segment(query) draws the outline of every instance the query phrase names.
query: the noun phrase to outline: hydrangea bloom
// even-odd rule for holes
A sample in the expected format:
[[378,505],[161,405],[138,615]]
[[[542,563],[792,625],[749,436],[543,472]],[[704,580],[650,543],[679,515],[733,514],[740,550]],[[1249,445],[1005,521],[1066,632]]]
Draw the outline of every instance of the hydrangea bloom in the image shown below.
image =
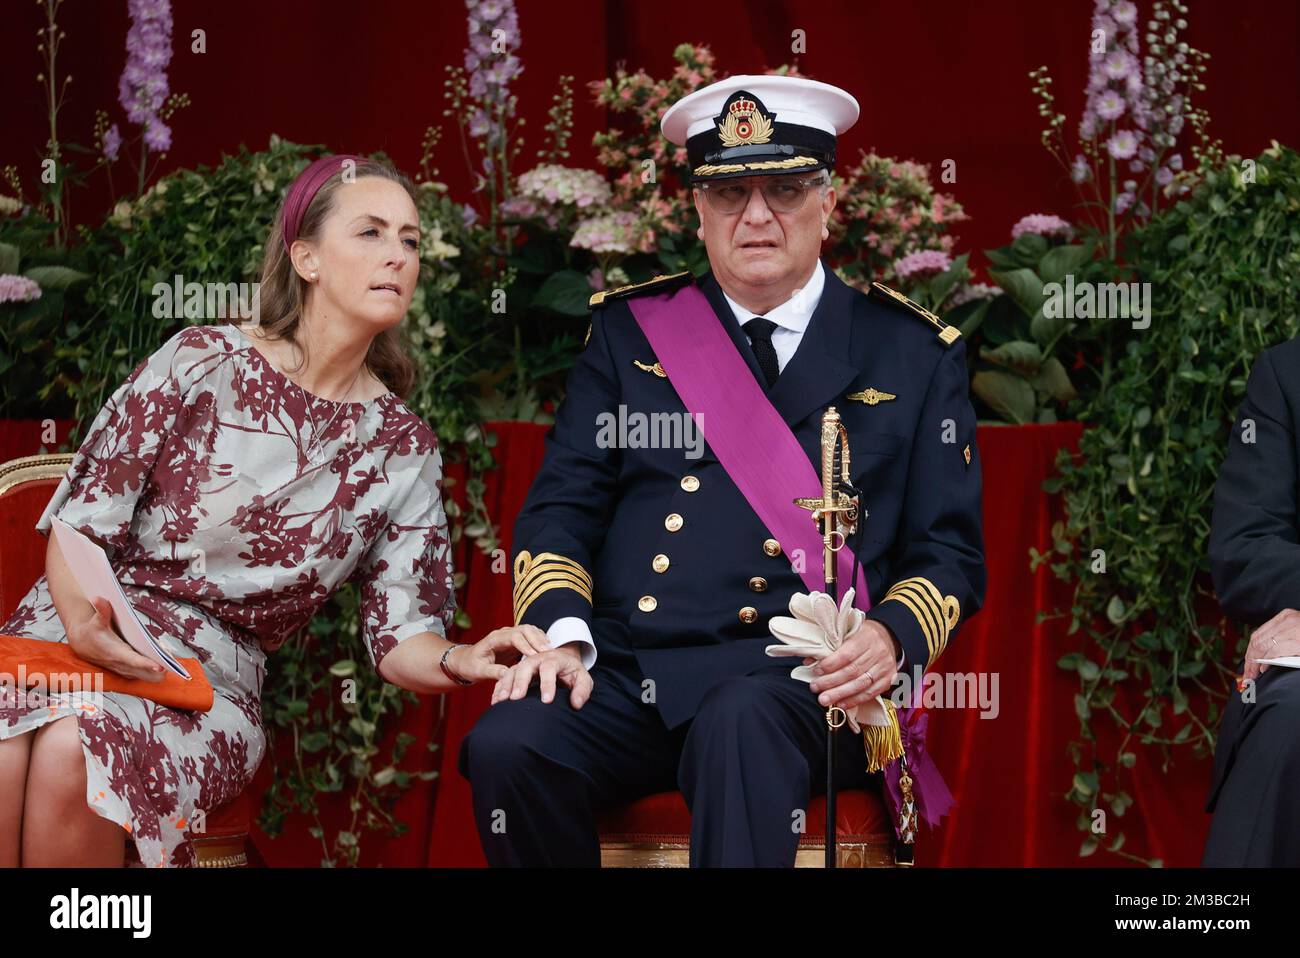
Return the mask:
[[11,274],[2,274],[0,278],[0,303],[15,303],[30,302],[38,299],[42,296],[42,291],[38,283],[27,277]]
[[960,306],[973,301],[991,299],[1001,293],[1000,288],[994,285],[982,283],[968,283],[961,286],[951,294],[944,304],[944,309],[954,309]]
[[628,253],[646,250],[647,238],[651,235],[649,231],[639,226],[639,216],[633,211],[619,211],[589,218],[580,223],[570,242],[570,246],[589,250],[596,253]]
[[1048,238],[1058,238],[1069,239],[1073,232],[1072,226],[1065,220],[1055,215],[1049,214],[1032,214],[1022,217],[1012,228],[1011,233],[1013,240],[1026,233],[1039,235]]
[[940,274],[948,270],[952,264],[951,256],[940,250],[919,250],[896,260],[893,265],[894,271],[898,278],[905,282]]

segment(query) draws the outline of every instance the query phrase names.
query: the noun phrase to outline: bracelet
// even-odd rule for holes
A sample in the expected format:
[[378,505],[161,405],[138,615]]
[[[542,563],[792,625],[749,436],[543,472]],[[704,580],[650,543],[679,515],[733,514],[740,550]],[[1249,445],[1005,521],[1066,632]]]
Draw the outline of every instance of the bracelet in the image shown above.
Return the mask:
[[453,672],[447,664],[447,659],[449,655],[453,650],[462,646],[462,643],[451,643],[442,655],[440,662],[440,666],[444,674],[455,683],[462,686],[468,686],[474,684],[473,681],[462,678]]

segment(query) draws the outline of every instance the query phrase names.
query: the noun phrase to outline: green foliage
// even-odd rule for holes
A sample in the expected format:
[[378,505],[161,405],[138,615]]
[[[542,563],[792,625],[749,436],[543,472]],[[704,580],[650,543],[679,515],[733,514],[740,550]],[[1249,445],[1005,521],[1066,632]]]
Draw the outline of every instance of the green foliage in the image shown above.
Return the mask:
[[[991,298],[972,301],[953,311],[947,321],[956,324],[971,343],[973,377],[970,385],[977,400],[1003,420],[1013,423],[1053,422],[1059,419],[1080,392],[1061,356],[1071,361],[1075,353],[1098,342],[1107,320],[1070,318],[1061,314],[1066,280],[1074,284],[1104,282],[1110,278],[1113,266],[1096,256],[1097,244],[1093,237],[1074,244],[1055,242],[1035,233],[1024,233],[1007,246],[984,252],[990,263],[989,276],[1000,291]],[[1084,370],[1085,387],[1097,388],[1097,377]]]
[[[1112,803],[1116,816],[1131,799],[1120,789],[1121,769],[1133,767],[1135,741],[1167,750],[1189,746],[1199,755],[1211,750],[1239,648],[1230,658],[1208,578],[1206,555],[1214,485],[1251,365],[1261,350],[1296,336],[1300,326],[1300,155],[1276,144],[1252,163],[1231,157],[1224,168],[1206,168],[1199,188],[1132,235],[1126,257],[1152,289],[1151,327],[1134,331],[1126,321],[1113,328],[1113,368],[1106,367],[1102,385],[1079,409],[1086,428],[1077,460],[1063,453],[1046,491],[1062,491],[1069,518],[1053,530],[1054,552],[1033,556],[1074,587],[1069,629],[1080,646],[1058,663],[1080,677],[1076,706],[1081,734],[1070,750],[1080,771],[1067,797],[1089,811]],[[1117,728],[1119,743],[1112,754],[1097,747],[1099,722]],[[1104,574],[1095,550],[1104,550]]]
[[0,376],[5,386],[0,392],[0,417],[15,419],[63,418],[70,414],[70,403],[60,387],[66,384],[66,377],[50,381],[45,370],[53,358],[54,344],[61,336],[66,302],[79,303],[89,276],[86,256],[62,254],[53,250],[54,223],[28,207],[17,217],[0,217],[0,275],[23,276],[39,284],[41,297],[32,301],[0,303]]

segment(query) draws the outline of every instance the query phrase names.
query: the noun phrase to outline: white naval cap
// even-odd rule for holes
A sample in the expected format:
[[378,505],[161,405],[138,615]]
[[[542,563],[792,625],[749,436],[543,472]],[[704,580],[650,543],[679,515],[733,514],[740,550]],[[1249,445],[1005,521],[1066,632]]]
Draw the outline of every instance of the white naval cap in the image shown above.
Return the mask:
[[660,125],[664,136],[673,143],[686,146],[693,181],[768,173],[807,171],[834,166],[836,137],[851,128],[860,114],[857,99],[837,86],[805,78],[776,75],[739,75],[714,83],[684,97],[665,112]]

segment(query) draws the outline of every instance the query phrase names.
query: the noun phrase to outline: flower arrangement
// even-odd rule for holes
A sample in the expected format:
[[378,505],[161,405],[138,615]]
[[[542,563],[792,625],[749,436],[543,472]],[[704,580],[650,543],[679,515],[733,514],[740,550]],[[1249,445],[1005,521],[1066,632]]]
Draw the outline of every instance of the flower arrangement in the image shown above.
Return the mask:
[[[1119,236],[1133,225],[1150,219],[1162,200],[1186,195],[1196,179],[1195,170],[1203,156],[1211,162],[1222,150],[1207,137],[1208,113],[1193,106],[1192,93],[1206,89],[1202,79],[1209,56],[1179,38],[1187,26],[1187,6],[1180,0],[1156,0],[1144,37],[1148,53],[1141,55],[1138,6],[1131,0],[1094,0],[1085,109],[1078,124],[1078,149],[1070,149],[1064,133],[1066,118],[1054,108],[1050,73],[1045,65],[1031,72],[1040,115],[1048,121],[1041,140],[1079,188],[1081,204],[1102,240],[1100,252],[1117,259]],[[1191,146],[1194,163],[1188,167],[1175,147],[1188,125],[1198,134],[1199,141]]]

